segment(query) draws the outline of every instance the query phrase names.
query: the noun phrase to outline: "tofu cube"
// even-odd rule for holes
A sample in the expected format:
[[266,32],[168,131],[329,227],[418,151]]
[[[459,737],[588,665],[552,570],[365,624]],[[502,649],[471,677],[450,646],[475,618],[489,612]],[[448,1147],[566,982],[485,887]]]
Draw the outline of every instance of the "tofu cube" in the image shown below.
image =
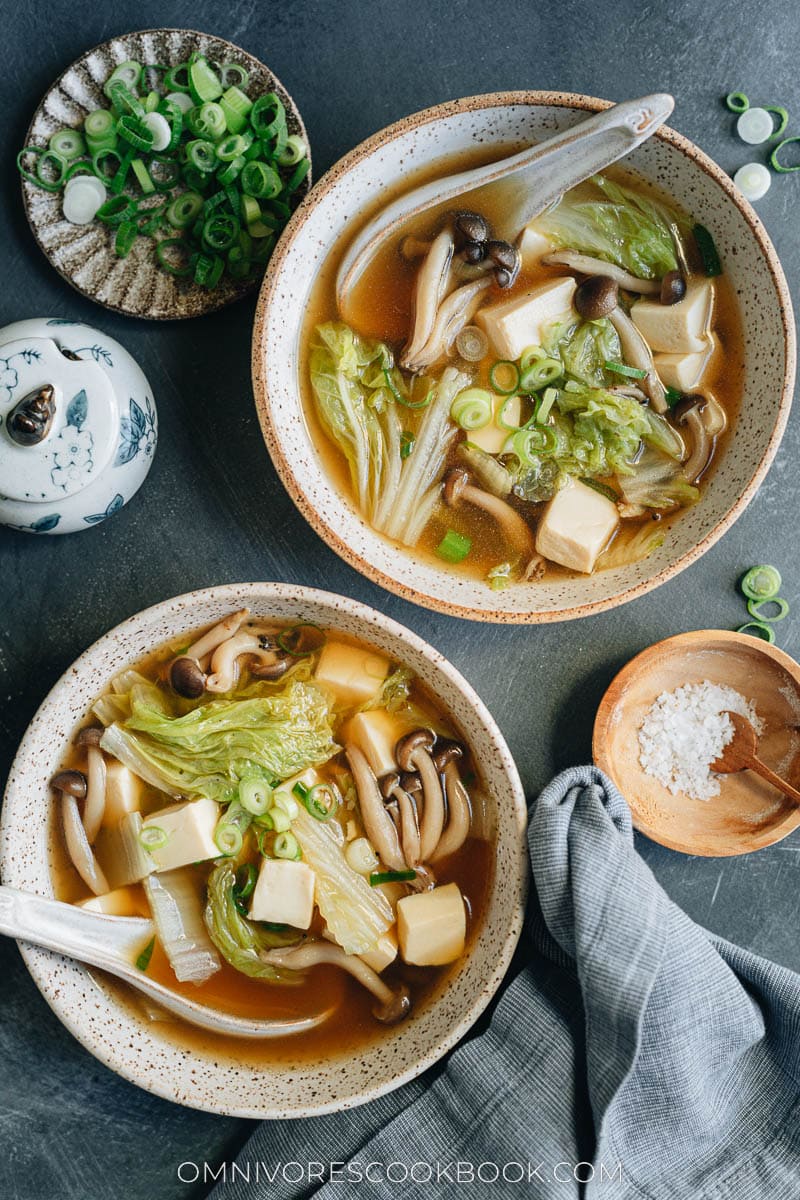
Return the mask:
[[480,429],[468,431],[468,441],[490,454],[500,454],[511,434],[510,430],[504,429],[497,423],[497,419],[503,406],[507,401],[504,417],[506,424],[522,426],[522,401],[520,395],[510,397],[500,396],[494,400],[493,417],[489,424]]
[[106,803],[103,818],[103,825],[107,827],[116,827],[125,816],[132,812],[140,811],[143,794],[143,782],[121,763],[112,760],[106,763]]
[[706,349],[706,339],[712,318],[714,299],[714,284],[709,278],[689,283],[684,299],[673,305],[662,305],[658,299],[644,298],[636,301],[631,308],[631,318],[650,347],[655,352],[670,354],[698,353]]
[[317,682],[330,690],[341,705],[349,707],[362,704],[374,698],[386,679],[389,669],[389,660],[360,647],[330,640],[323,648],[317,666],[315,676]]
[[536,227],[533,222],[526,226],[519,242],[519,247],[523,270],[533,266],[540,261],[543,257],[551,252],[553,248],[548,239]]
[[155,826],[167,835],[164,845],[149,850],[157,871],[169,871],[193,863],[219,857],[221,852],[214,839],[214,832],[220,816],[219,806],[213,800],[203,798],[176,804],[149,815],[143,823],[143,831]]
[[463,953],[466,933],[466,913],[463,898],[457,885],[452,883],[432,890],[406,896],[399,901],[397,908],[397,926],[400,951],[405,962],[421,966],[440,965],[454,961]]
[[357,713],[342,728],[340,737],[344,744],[355,744],[363,753],[376,776],[380,777],[397,769],[394,753],[396,744],[410,729],[409,723],[384,709],[374,709],[365,712]]
[[312,920],[314,904],[315,873],[305,862],[264,858],[253,894],[249,914],[252,920],[287,924],[298,929],[308,929]]
[[362,961],[378,973],[382,972],[396,959],[398,952],[398,937],[393,927],[379,937],[374,949],[365,954],[360,955]]
[[658,374],[665,386],[686,392],[695,389],[700,383],[703,375],[708,368],[717,346],[717,340],[713,335],[709,335],[704,349],[695,353],[685,354],[658,354],[653,357]]
[[150,909],[139,888],[128,886],[122,886],[100,896],[95,896],[79,903],[78,907],[108,916],[135,917],[150,917]]
[[572,309],[572,301],[576,288],[576,281],[570,277],[562,277],[550,281],[516,297],[481,308],[476,315],[474,322],[483,328],[498,358],[512,361],[518,359],[527,347],[541,344],[546,328],[554,322],[570,319]]
[[593,571],[598,556],[608,543],[618,526],[619,518],[617,507],[610,499],[584,484],[571,479],[550,501],[539,524],[536,539],[536,549],[543,557],[568,568],[588,574]]

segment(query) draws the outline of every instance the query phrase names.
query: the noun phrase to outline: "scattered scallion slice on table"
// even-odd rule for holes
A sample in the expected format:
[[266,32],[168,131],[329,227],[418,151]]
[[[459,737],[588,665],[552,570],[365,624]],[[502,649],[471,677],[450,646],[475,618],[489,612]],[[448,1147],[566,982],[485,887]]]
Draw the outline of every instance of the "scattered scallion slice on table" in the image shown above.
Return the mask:
[[[748,599],[747,604],[748,613],[758,622],[772,623],[782,620],[788,615],[789,605],[787,601],[778,595],[770,598],[760,600]],[[771,605],[777,606],[777,611],[764,612],[764,608]]]
[[779,594],[782,583],[781,573],[774,566],[768,565],[758,565],[752,567],[745,573],[740,582],[740,588],[745,597],[749,600],[763,601],[772,599]]
[[[301,136],[289,133],[286,110],[277,93],[248,97],[248,71],[234,63],[214,65],[197,53],[169,68],[130,61],[116,66],[102,89],[111,106],[87,113],[81,129],[63,128],[52,133],[46,146],[26,146],[16,159],[21,176],[28,182],[54,194],[64,190],[64,217],[78,224],[89,224],[96,218],[113,228],[115,253],[126,258],[140,237],[155,239],[154,259],[158,268],[170,274],[190,278],[205,289],[215,289],[225,276],[241,281],[259,274],[288,218],[309,168],[307,145]],[[72,179],[97,179],[113,198],[127,201],[111,208],[105,194],[99,195],[94,212],[88,188],[65,192]],[[150,208],[155,192],[164,195],[164,206]]]
[[760,200],[766,193],[771,185],[771,178],[769,170],[764,164],[756,162],[750,162],[739,168],[733,176],[733,181],[747,200],[754,202]]
[[771,626],[759,621],[751,621],[739,627],[736,632],[754,636],[771,644],[775,643],[775,633]]
[[739,114],[746,112],[750,106],[749,98],[743,92],[731,92],[726,96],[725,101],[727,107],[732,113]]

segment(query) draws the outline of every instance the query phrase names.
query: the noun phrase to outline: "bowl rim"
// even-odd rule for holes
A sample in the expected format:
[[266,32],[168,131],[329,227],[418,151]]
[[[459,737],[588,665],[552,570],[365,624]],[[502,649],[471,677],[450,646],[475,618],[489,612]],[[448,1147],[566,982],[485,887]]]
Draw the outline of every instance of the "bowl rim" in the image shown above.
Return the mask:
[[[369,629],[379,629],[409,645],[455,688],[477,718],[494,751],[498,767],[507,782],[517,840],[515,894],[511,900],[507,930],[469,1011],[406,1069],[382,1083],[365,1086],[341,1102],[302,1103],[294,1107],[205,1101],[197,1103],[182,1092],[173,1071],[172,1086],[160,1072],[150,1071],[150,1078],[142,1079],[117,1055],[115,1039],[93,1038],[82,1018],[82,1006],[64,1000],[61,987],[52,992],[46,987],[52,961],[62,956],[18,940],[17,945],[33,980],[50,1009],[79,1043],[104,1065],[129,1082],[164,1099],[198,1110],[247,1119],[290,1119],[348,1110],[377,1098],[418,1077],[449,1053],[473,1026],[495,996],[508,971],[522,933],[530,874],[527,855],[527,802],[519,772],[502,731],[483,700],[445,655],[399,622],[359,600],[326,590],[279,582],[217,584],[165,599],[124,619],[93,642],[58,678],[29,722],[11,766],[0,813],[0,881],[15,883],[14,848],[18,846],[19,832],[9,832],[15,793],[22,788],[21,776],[37,736],[39,720],[80,675],[81,667],[88,667],[124,632],[135,633],[139,625],[160,616],[179,618],[189,626],[194,605],[228,599],[237,608],[250,597],[265,602],[299,601],[315,606],[337,609],[365,625],[364,636],[369,640]],[[74,962],[78,969],[91,978],[90,969]],[[118,1010],[121,1002],[112,995],[109,1003]]]
[[597,112],[613,106],[611,101],[578,93],[541,90],[515,90],[481,94],[444,102],[404,117],[371,135],[337,161],[309,191],[286,226],[271,258],[260,289],[254,320],[251,356],[252,382],[257,413],[265,443],[282,483],[300,512],[318,535],[349,565],[390,592],[418,605],[452,616],[478,621],[508,624],[541,624],[576,619],[609,610],[641,597],[680,573],[707,552],[737,520],[757,492],[774,458],[786,428],[793,395],[796,363],[796,339],[792,304],[788,285],[775,249],[760,218],[720,166],[682,134],[665,125],[653,134],[699,166],[738,208],[747,223],[765,260],[778,300],[784,336],[783,384],[775,424],[762,456],[744,490],[711,530],[695,545],[653,577],[605,599],[546,612],[521,612],[473,607],[430,596],[418,588],[384,572],[352,549],[345,538],[325,520],[300,484],[274,430],[264,347],[267,319],[285,259],[318,199],[365,157],[409,131],[450,116],[479,109],[509,106],[550,106]]
[[[662,639],[646,647],[630,659],[615,675],[602,697],[594,720],[592,736],[592,761],[622,789],[615,779],[606,745],[605,734],[622,699],[628,682],[635,674],[638,667],[669,650],[681,650],[686,646],[698,647],[712,639],[732,647],[743,647],[751,652],[760,653],[782,668],[800,689],[800,664],[781,648],[744,633],[730,630],[705,629],[688,631]],[[728,857],[755,852],[780,842],[800,826],[800,804],[787,812],[783,821],[772,828],[769,835],[756,846],[745,849],[716,853],[712,851],[700,851],[688,841],[666,836],[640,817],[636,805],[629,800],[634,828],[650,840],[671,850],[686,854],[715,858]],[[624,794],[630,797],[629,787]]]
[[[256,55],[226,37],[183,26],[154,26],[113,35],[93,45],[74,58],[47,87],[32,113],[26,129],[24,147],[32,145],[34,125],[45,111],[48,99],[58,90],[69,73],[83,66],[93,55],[106,50],[115,44],[142,37],[175,34],[203,39],[224,46],[229,53],[249,61],[267,74],[278,93],[285,98],[306,145],[309,171],[302,185],[304,200],[313,186],[311,148],[302,115],[292,95],[269,65]],[[19,177],[24,214],[34,240],[49,264],[75,292],[107,311],[133,319],[164,322],[190,320],[218,312],[252,294],[259,282],[258,278],[242,281],[227,297],[217,297],[191,284],[200,307],[194,312],[160,312],[155,314],[136,312],[122,304],[98,299],[96,294],[79,283],[73,275],[55,261],[42,239],[39,225],[35,221],[31,205],[32,187],[25,178]]]

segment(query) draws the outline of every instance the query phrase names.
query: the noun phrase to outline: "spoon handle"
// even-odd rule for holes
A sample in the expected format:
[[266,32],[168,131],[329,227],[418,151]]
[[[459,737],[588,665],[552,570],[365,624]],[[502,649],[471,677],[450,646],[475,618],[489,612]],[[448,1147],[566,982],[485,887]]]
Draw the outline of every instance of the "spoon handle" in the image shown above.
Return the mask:
[[782,793],[784,797],[800,805],[800,790],[789,784],[758,758],[754,755],[750,763],[750,768]]
[[110,917],[0,884],[0,933],[43,947],[117,974],[124,968],[132,969],[136,957],[153,935],[153,921],[141,918]]

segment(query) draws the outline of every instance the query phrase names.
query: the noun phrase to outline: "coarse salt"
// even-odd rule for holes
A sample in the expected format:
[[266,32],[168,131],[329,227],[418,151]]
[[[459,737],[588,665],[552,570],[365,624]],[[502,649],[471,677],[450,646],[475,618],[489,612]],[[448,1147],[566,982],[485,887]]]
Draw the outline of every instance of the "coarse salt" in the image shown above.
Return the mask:
[[686,684],[670,692],[663,692],[651,705],[638,731],[639,761],[645,773],[656,779],[674,795],[682,793],[695,800],[708,800],[720,793],[719,776],[711,771],[711,764],[719,758],[733,736],[733,726],[726,712],[733,711],[749,720],[758,735],[763,727],[752,703],[731,687],[704,681],[697,684]]

